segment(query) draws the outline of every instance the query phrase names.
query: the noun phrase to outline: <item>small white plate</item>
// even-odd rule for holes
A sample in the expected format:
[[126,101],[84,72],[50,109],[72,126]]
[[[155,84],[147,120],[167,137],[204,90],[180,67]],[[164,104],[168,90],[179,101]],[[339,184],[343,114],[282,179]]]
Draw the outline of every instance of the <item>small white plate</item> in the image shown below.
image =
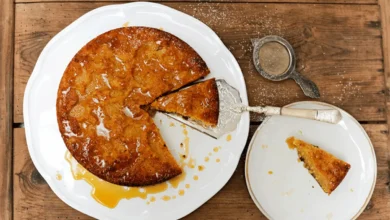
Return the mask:
[[[344,111],[334,106],[318,102],[298,102],[287,106],[293,108],[325,109],[336,108],[341,111],[343,120],[335,125],[304,119],[279,116],[273,116],[266,119],[256,131],[249,145],[245,168],[247,187],[254,202],[264,215],[270,219],[356,219],[364,209],[371,197],[375,185],[377,169],[375,153],[371,142],[365,131],[353,117]],[[303,162],[299,162],[296,150],[289,149],[285,141],[291,135],[318,146],[339,158],[351,164],[351,169],[336,190],[329,196],[322,190],[316,181],[303,166]]]
[[[205,165],[205,170],[185,168],[186,176],[184,180],[177,189],[170,187],[164,193],[152,195],[156,198],[160,198],[164,195],[177,195],[178,189],[185,189],[185,196],[177,196],[176,200],[164,201],[159,199],[150,204],[139,198],[121,200],[115,208],[111,209],[101,205],[91,197],[91,186],[82,180],[74,180],[70,171],[69,163],[64,160],[66,148],[59,132],[56,117],[55,103],[59,83],[66,66],[79,49],[96,36],[112,29],[121,27],[125,24],[132,26],[144,26],[160,28],[177,36],[194,48],[206,62],[211,72],[209,76],[223,79],[240,91],[243,104],[248,104],[244,79],[238,63],[216,34],[208,27],[197,19],[176,10],[159,4],[139,2],[101,7],[85,14],[63,30],[52,39],[43,50],[37,62],[26,88],[24,100],[24,118],[28,148],[33,163],[57,196],[70,206],[86,214],[98,219],[178,219],[190,213],[203,204],[221,189],[231,177],[236,168],[247,139],[249,127],[249,113],[244,113],[235,131],[231,133],[231,141],[227,141],[225,136],[217,140],[189,128],[188,127],[189,147],[189,155],[195,160],[197,165]],[[164,139],[174,156],[177,157],[182,150],[179,145],[185,138],[178,122],[174,128],[169,125],[173,120],[160,115],[155,118]],[[191,184],[190,189],[184,188],[184,184]],[[216,152],[212,151],[217,146],[222,147]],[[57,174],[62,176],[61,180],[56,179]],[[208,155],[210,161],[204,161]],[[194,180],[195,174],[200,179]]]

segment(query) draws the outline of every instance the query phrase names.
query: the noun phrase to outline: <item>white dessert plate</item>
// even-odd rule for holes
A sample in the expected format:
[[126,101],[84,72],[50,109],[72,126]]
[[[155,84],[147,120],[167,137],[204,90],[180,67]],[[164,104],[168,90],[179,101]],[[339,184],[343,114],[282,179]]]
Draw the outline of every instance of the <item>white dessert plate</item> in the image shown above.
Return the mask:
[[[216,140],[204,134],[188,128],[189,148],[189,155],[197,165],[193,169],[185,167],[186,177],[176,189],[171,186],[162,193],[154,194],[156,201],[149,204],[146,200],[138,198],[121,200],[115,208],[109,208],[100,204],[92,198],[91,193],[92,187],[85,180],[75,180],[71,173],[69,164],[65,159],[66,148],[60,135],[56,119],[56,110],[55,105],[58,86],[63,73],[70,60],[87,42],[106,31],[126,25],[160,28],[179,37],[195,49],[206,62],[212,73],[207,78],[214,77],[224,79],[239,90],[244,105],[248,104],[244,79],[238,63],[216,34],[207,26],[193,17],[168,7],[159,4],[139,2],[101,7],[85,14],[56,35],[47,45],[42,52],[27,85],[24,98],[24,120],[28,149],[35,166],[58,197],[73,208],[98,219],[178,219],[192,212],[208,200],[222,188],[230,178],[235,170],[246,142],[249,128],[249,113],[244,113],[235,131]],[[179,146],[185,138],[180,124],[159,113],[154,119],[174,157],[178,158],[182,150]],[[178,195],[169,201],[159,199],[163,196]],[[177,195],[180,189],[185,190],[185,194]],[[201,172],[198,168],[199,164],[205,167]],[[190,188],[183,186],[188,183]],[[171,122],[177,126],[172,127]],[[205,161],[206,156],[209,160]]]
[[[375,185],[377,169],[375,153],[371,141],[362,127],[351,115],[336,107],[328,104],[317,102],[298,102],[286,106],[293,108],[326,109],[335,108],[341,111],[343,119],[337,124],[330,124],[306,119],[278,116],[273,116],[266,119],[257,130],[252,139],[248,150],[245,168],[247,187],[254,202],[264,215],[270,219],[356,219],[366,206],[370,199]],[[298,162],[298,156],[296,150],[289,149],[285,141],[291,135],[318,146],[350,164],[351,168],[341,184],[329,195],[324,192],[316,181],[304,167],[302,162]]]

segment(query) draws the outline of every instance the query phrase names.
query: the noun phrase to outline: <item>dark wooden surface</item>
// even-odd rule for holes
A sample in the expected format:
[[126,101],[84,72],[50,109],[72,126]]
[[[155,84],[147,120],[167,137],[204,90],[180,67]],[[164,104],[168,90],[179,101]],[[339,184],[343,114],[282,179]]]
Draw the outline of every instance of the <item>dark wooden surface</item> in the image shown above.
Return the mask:
[[[71,208],[62,202],[51,190],[34,166],[26,149],[25,135],[23,128],[16,128],[15,133],[14,166],[15,183],[14,184],[14,194],[15,200],[14,211],[15,219],[36,219],[40,218],[51,219],[59,218],[78,219],[90,219],[90,218]],[[205,204],[185,218],[190,219],[266,219],[257,208],[251,199],[246,186],[244,174],[244,168],[246,151],[244,152],[237,168],[231,179],[224,188]],[[376,186],[372,199],[366,209],[361,216],[362,219],[390,219],[390,194],[388,190],[388,184],[389,180],[388,176],[387,157],[388,130],[386,124],[367,124],[363,126],[370,137],[375,149],[377,157],[378,171]],[[251,138],[257,126],[253,125],[250,130],[249,140]]]
[[[154,2],[207,2],[230,3],[234,2],[245,3],[250,2],[265,3],[305,3],[328,4],[377,4],[379,0],[157,0]],[[119,2],[131,2],[133,1],[115,0],[63,0],[60,2],[114,2],[112,3]],[[19,3],[44,2],[58,2],[58,0],[17,0],[14,2]]]
[[[390,83],[389,36],[390,8],[388,0],[303,0],[250,0],[246,1],[234,0],[219,0],[213,3],[188,0],[177,2],[169,0],[162,3],[196,17],[212,28],[221,38],[237,59],[243,72],[247,86],[250,105],[273,105],[280,106],[296,101],[307,100],[294,82],[290,81],[276,83],[265,80],[256,73],[251,62],[251,52],[250,39],[271,34],[283,36],[292,44],[298,57],[297,69],[303,74],[316,82],[321,91],[321,100],[343,108],[359,120],[369,135],[374,145],[378,164],[378,178],[372,199],[360,218],[365,219],[390,219],[389,160],[388,115]],[[116,0],[109,1],[61,0],[17,0],[15,5],[12,1],[0,0],[0,25],[0,68],[0,97],[0,219],[71,219],[91,219],[71,208],[57,198],[33,165],[27,150],[23,125],[22,105],[25,86],[37,59],[43,48],[52,37],[84,13],[104,5],[120,3]],[[243,169],[245,152],[232,178],[222,190],[204,205],[185,218],[191,219],[265,219],[251,200],[246,187]],[[252,117],[251,133],[259,123],[259,117]]]
[[[390,123],[390,1],[386,0],[379,0],[379,3],[381,11],[382,34],[382,41],[384,61],[384,68],[385,82],[387,94],[386,96],[387,124],[389,129]],[[387,194],[389,194],[390,192],[390,140],[388,137],[387,144],[387,174],[388,178],[387,187]],[[387,207],[390,207],[390,202],[387,200]]]
[[13,91],[13,55],[14,37],[13,39],[14,31],[14,6],[13,1],[7,0],[0,0],[0,80],[0,219],[12,219],[13,200],[12,199],[12,184],[13,180],[12,175],[12,138],[13,132],[12,128],[13,106],[13,99],[12,95]]
[[[248,96],[251,105],[271,105],[282,106],[297,101],[310,99],[305,97],[298,86],[291,80],[280,82],[271,82],[261,77],[256,71],[251,61],[252,53],[250,39],[271,34],[281,35],[291,42],[298,56],[297,69],[303,74],[316,82],[321,91],[321,100],[338,106],[346,110],[360,121],[386,121],[385,89],[383,69],[383,57],[381,43],[380,14],[379,5],[290,4],[228,3],[230,4],[210,3],[167,3],[167,5],[194,16],[210,26],[221,38],[237,59],[243,72],[247,84]],[[22,103],[25,86],[41,50],[52,37],[66,26],[83,14],[95,8],[110,3],[38,3],[34,4],[16,4],[15,41],[15,69],[14,122],[19,123],[23,122],[22,111]],[[254,116],[251,121],[259,121]]]

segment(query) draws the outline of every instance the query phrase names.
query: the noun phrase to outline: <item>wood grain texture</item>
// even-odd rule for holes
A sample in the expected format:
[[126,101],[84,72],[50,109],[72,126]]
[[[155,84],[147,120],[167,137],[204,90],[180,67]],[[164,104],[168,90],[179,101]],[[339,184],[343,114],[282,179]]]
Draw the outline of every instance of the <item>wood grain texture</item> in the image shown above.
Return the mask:
[[[381,9],[381,19],[382,27],[383,43],[383,47],[384,61],[383,59],[384,65],[384,69],[386,89],[387,113],[387,124],[389,129],[390,127],[390,26],[389,28],[390,22],[390,1],[386,0],[379,0],[379,4]],[[390,137],[387,142],[387,160],[388,168],[390,168]],[[387,173],[389,180],[390,178],[390,171],[388,171]],[[387,189],[389,193],[390,191],[390,185],[388,185]]]
[[[24,129],[16,127],[15,132],[14,159],[14,188],[15,202],[14,207],[15,219],[34,219],[38,218],[43,219],[90,219],[69,207],[57,198],[37,171],[30,159],[27,149],[25,138]],[[252,201],[246,187],[244,172],[244,167],[246,151],[245,150],[238,166],[232,177],[220,192],[198,209],[186,217],[186,219],[266,219]],[[359,219],[390,219],[390,194],[388,188],[389,177],[388,179],[387,154],[388,130],[386,124],[367,124],[362,126],[364,127],[371,139],[374,146],[377,157],[378,173],[377,181],[373,196],[369,204]],[[251,126],[249,140],[258,126]]]
[[[235,2],[242,3],[252,2],[261,3],[273,3],[277,2],[284,3],[310,3],[323,4],[321,3],[330,4],[377,4],[379,0],[155,0],[155,2],[210,2],[231,3]],[[62,2],[97,2],[125,2],[122,0],[63,0]],[[14,2],[18,3],[22,3],[43,2],[58,2],[58,0],[17,0]]]
[[[163,3],[200,19],[214,30],[237,59],[243,72],[247,86],[249,101],[251,105],[269,105],[282,106],[295,101],[308,100],[297,85],[291,80],[276,83],[264,79],[256,72],[251,60],[252,54],[250,39],[271,34],[280,35],[290,41],[294,48],[298,58],[297,70],[318,84],[322,96],[321,100],[335,105],[344,109],[361,121],[386,121],[385,89],[383,67],[383,56],[381,46],[381,30],[379,9],[378,5],[326,4],[283,4],[231,3],[227,4],[217,3],[185,3]],[[43,48],[52,37],[70,23],[88,11],[109,3],[50,3],[16,4],[15,74],[14,122],[23,122],[22,111],[22,102],[25,86],[39,54]],[[252,115],[252,121],[259,121],[259,117]]]
[[51,190],[43,178],[36,169],[33,164],[27,149],[24,129],[18,128],[14,130],[14,171],[13,175],[14,181],[14,219],[20,220],[25,219],[90,219],[89,217],[73,209],[60,200]]
[[[384,60],[383,58],[384,66],[384,70],[386,86],[389,92],[390,86],[390,25],[390,1],[386,0],[379,0],[380,10],[381,8],[381,15],[382,31],[383,41],[382,41]],[[389,96],[386,97],[389,98]],[[390,99],[387,100],[390,101]],[[387,118],[390,119],[390,117]],[[388,114],[390,113],[389,111]]]
[[388,173],[389,173],[388,160],[389,160],[388,153],[389,132],[387,124],[368,124],[363,126],[371,140],[371,141],[374,146],[377,162],[377,177],[376,184],[373,195],[370,201],[365,210],[359,218],[360,219],[390,219],[390,196],[389,183],[390,179]]
[[14,20],[14,5],[12,0],[0,0],[0,80],[0,219],[12,219],[12,139],[13,130],[12,129],[13,101],[12,97],[13,91],[13,52]]

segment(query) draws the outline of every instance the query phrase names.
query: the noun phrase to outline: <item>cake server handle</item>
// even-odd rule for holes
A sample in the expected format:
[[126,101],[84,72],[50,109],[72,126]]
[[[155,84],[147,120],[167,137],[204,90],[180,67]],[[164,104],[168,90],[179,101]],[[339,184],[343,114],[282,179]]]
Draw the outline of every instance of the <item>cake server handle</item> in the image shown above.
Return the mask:
[[342,119],[342,116],[339,110],[335,109],[299,109],[282,107],[282,108],[278,107],[266,106],[265,107],[259,106],[255,107],[247,106],[242,106],[240,111],[247,111],[259,113],[262,113],[268,116],[275,115],[289,116],[303,118],[325,122],[329,123],[336,124]]

